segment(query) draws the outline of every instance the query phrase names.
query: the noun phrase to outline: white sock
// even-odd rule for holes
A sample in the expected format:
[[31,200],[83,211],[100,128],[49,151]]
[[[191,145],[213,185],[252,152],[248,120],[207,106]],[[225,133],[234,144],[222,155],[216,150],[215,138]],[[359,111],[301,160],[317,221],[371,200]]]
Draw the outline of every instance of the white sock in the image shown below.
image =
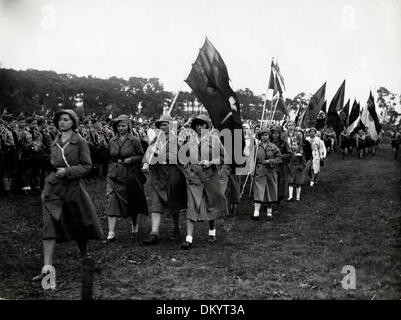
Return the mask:
[[138,233],[138,224],[134,225],[132,225],[132,233]]
[[289,199],[292,199],[293,197],[293,186],[291,186],[293,185],[289,186]]
[[254,212],[254,217],[259,217],[259,212],[261,205],[261,203],[255,203],[254,206],[255,207]]
[[299,199],[300,199],[301,187],[300,186],[296,188],[296,198]]
[[193,239],[193,237],[189,235],[186,236],[186,241],[190,243],[192,243]]
[[209,234],[208,232],[209,236],[216,236],[216,229],[210,230],[209,228]]
[[267,211],[267,215],[271,215],[272,213],[272,208],[269,208],[268,206]]
[[115,232],[109,231],[107,238],[107,239],[111,239],[115,237]]

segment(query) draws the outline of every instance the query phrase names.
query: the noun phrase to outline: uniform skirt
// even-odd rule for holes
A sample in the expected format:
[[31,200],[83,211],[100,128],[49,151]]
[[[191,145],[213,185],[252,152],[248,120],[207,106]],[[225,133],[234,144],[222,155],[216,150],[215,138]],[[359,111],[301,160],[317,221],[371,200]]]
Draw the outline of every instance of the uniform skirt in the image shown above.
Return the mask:
[[219,172],[217,167],[213,165],[207,168],[205,168],[199,165],[193,165],[186,169],[188,202],[187,219],[194,221],[208,221],[217,219],[228,213],[227,212],[226,199],[222,188],[221,187]]
[[104,236],[94,205],[89,196],[83,184],[80,180],[68,180],[56,178],[53,172],[46,178],[43,191],[41,196],[44,226],[43,227],[43,240],[54,239],[58,242],[64,242],[69,240],[92,239],[100,239]]
[[253,186],[253,194],[254,202],[264,203],[275,202],[278,200],[278,181],[277,174],[275,169],[261,164],[257,164],[256,168]]
[[174,214],[179,212],[182,210],[187,208],[187,189],[184,172],[176,165],[152,165],[150,169],[151,179],[151,212],[158,213],[167,213]]

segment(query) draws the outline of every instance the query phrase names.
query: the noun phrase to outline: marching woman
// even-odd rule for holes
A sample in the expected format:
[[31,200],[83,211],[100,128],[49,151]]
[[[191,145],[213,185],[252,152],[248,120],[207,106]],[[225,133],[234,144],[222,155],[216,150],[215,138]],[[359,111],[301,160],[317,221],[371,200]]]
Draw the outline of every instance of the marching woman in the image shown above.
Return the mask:
[[129,117],[125,115],[121,115],[113,122],[113,128],[116,134],[109,142],[109,153],[111,160],[108,169],[106,193],[107,197],[108,235],[105,243],[111,242],[116,240],[115,233],[116,222],[118,217],[131,218],[132,225],[131,236],[132,240],[136,241],[138,230],[138,226],[137,219],[139,214],[148,215],[147,203],[143,185],[147,181],[141,170],[141,164],[144,153],[139,139],[132,134]]
[[293,197],[294,186],[295,187],[296,193],[296,201],[300,201],[301,188],[304,183],[306,172],[306,157],[303,150],[302,146],[298,144],[299,145],[293,146],[293,154],[292,154],[288,164],[288,174],[289,196],[288,201],[292,201]]
[[281,154],[279,148],[274,144],[270,140],[271,133],[267,128],[263,128],[258,134],[258,138],[260,142],[257,148],[255,172],[253,183],[254,211],[252,219],[259,219],[260,209],[262,204],[267,204],[267,217],[272,218],[272,206],[278,199],[278,182],[276,169],[278,164],[281,162]]
[[371,136],[370,132],[369,132],[368,128],[365,128],[365,154],[366,156],[369,152],[370,153],[374,156],[376,151],[376,143]]
[[[271,128],[272,141],[279,149],[281,154],[280,161],[277,166],[278,193],[278,199],[277,204],[279,205],[281,200],[284,200],[286,196],[288,183],[288,163],[292,155],[292,151],[290,147],[286,141],[281,138],[282,131],[280,126],[276,125]],[[299,140],[294,139],[294,142]]]
[[310,186],[312,186],[318,181],[320,170],[321,160],[323,161],[326,157],[326,148],[324,142],[315,134],[317,134],[317,130],[313,127],[309,129],[310,136],[306,139],[310,142],[312,151],[311,177]]
[[355,135],[356,145],[358,156],[359,159],[363,157],[365,154],[365,142],[366,138],[364,130],[361,128],[359,128],[357,134]]
[[398,133],[397,130],[395,130],[391,132],[391,143],[392,149],[394,153],[394,160],[397,160],[398,157],[398,153],[401,142],[401,134],[398,130]]
[[46,178],[44,188],[41,196],[44,222],[43,235],[44,265],[40,274],[31,280],[36,281],[40,280],[48,273],[53,271],[53,256],[56,242],[62,242],[74,239],[77,243],[83,259],[87,254],[87,239],[102,239],[103,233],[94,206],[82,182],[82,178],[90,172],[92,167],[89,148],[86,141],[73,131],[78,127],[78,117],[73,110],[65,109],[55,114],[54,122],[60,132],[51,146],[50,160],[53,170]]
[[178,159],[177,155],[178,147],[178,141],[176,133],[172,130],[173,120],[169,114],[164,114],[156,123],[156,128],[160,130],[159,136],[152,141],[143,160],[144,164],[142,170],[147,171],[148,166],[150,173],[151,197],[151,232],[149,237],[142,242],[146,245],[153,245],[158,243],[160,239],[160,234],[161,217],[169,214],[173,221],[173,232],[170,240],[180,241],[180,237],[179,222],[180,212],[187,208],[186,187],[185,175],[182,168],[178,164]]
[[216,230],[215,221],[227,212],[225,196],[220,184],[219,170],[217,166],[220,162],[223,151],[218,136],[211,134],[209,130],[211,126],[211,122],[207,116],[201,114],[192,121],[191,126],[196,132],[196,135],[191,136],[189,143],[189,163],[187,164],[186,171],[188,202],[187,214],[186,218],[187,232],[186,240],[181,245],[181,249],[186,250],[192,247],[194,226],[197,221],[203,221],[207,220],[209,224],[208,240],[211,244],[216,241]]
[[344,159],[346,154],[348,154],[350,153],[351,143],[350,135],[347,130],[347,128],[344,128],[340,135],[340,144],[342,152],[342,159]]

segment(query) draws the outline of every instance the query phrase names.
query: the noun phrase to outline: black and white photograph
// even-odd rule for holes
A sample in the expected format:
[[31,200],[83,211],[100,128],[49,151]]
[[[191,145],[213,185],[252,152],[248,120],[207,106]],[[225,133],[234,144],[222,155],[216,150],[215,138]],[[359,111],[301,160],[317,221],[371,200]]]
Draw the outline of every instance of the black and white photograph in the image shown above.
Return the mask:
[[150,318],[194,318],[219,315],[246,316],[252,311],[244,301],[307,300],[401,300],[401,0],[244,0],[0,0],[0,302],[20,300],[104,300],[155,301],[142,307]]

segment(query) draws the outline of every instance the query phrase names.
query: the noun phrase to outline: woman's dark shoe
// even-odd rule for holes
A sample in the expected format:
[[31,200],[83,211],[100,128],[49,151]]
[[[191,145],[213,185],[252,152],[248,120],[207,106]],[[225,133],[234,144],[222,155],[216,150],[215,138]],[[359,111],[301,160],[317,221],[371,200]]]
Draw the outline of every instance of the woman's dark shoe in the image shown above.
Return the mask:
[[114,238],[108,238],[101,242],[104,244],[109,244],[115,242],[117,240],[116,237],[112,237]]
[[138,239],[138,233],[131,233],[131,236],[130,236],[132,243],[136,243]]
[[191,247],[192,245],[193,244],[187,241],[185,241],[181,244],[180,248],[183,250],[189,250]]
[[180,240],[180,233],[179,229],[175,229],[169,239],[169,240],[178,241]]
[[150,237],[144,240],[143,239],[143,244],[148,245],[153,245],[159,243],[159,237],[157,235],[151,234]]

